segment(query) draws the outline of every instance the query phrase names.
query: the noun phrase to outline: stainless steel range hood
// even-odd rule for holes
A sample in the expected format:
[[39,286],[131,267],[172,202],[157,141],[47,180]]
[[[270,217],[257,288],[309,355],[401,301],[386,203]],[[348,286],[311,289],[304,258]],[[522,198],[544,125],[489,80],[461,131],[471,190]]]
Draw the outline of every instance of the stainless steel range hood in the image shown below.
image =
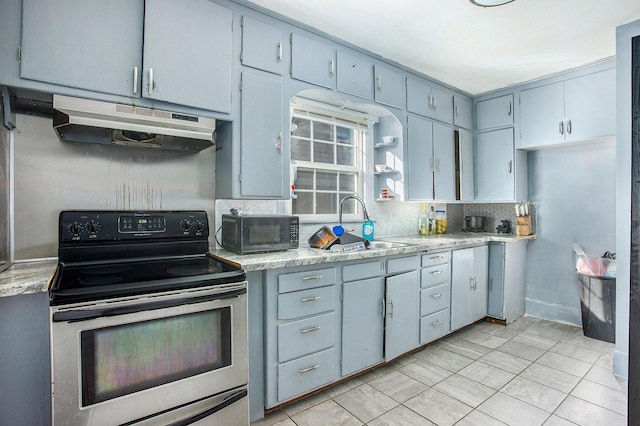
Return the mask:
[[196,152],[214,145],[213,135],[215,128],[215,119],[137,106],[104,102],[58,95],[53,95],[53,127],[61,140],[68,141],[123,145],[171,150],[178,150]]

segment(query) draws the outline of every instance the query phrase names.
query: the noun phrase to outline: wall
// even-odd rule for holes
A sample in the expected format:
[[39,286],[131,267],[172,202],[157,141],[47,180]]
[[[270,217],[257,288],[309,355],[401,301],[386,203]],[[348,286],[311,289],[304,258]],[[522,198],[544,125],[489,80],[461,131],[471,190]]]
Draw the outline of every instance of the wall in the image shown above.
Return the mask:
[[14,132],[15,144],[14,165],[15,260],[56,256],[58,240],[57,227],[59,211],[72,209],[137,210],[197,209],[206,211],[211,218],[214,210],[215,148],[209,148],[196,154],[119,146],[60,142],[53,131],[51,119],[19,114]]
[[612,252],[616,250],[615,226],[616,176],[615,142],[611,139],[597,143],[529,152],[528,161],[528,175],[529,195],[537,210],[537,237],[527,248],[527,272],[526,313],[547,319],[581,325],[580,300],[580,288],[575,269],[575,259],[571,244],[578,243],[588,254],[601,255],[607,250]]

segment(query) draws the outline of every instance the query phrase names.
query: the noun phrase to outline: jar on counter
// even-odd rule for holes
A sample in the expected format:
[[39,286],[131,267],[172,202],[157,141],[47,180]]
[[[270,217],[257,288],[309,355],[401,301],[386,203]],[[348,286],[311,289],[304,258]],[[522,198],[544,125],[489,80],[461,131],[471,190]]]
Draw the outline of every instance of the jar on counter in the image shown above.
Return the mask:
[[436,210],[435,215],[435,233],[438,234],[445,234],[447,229],[447,219],[445,210]]

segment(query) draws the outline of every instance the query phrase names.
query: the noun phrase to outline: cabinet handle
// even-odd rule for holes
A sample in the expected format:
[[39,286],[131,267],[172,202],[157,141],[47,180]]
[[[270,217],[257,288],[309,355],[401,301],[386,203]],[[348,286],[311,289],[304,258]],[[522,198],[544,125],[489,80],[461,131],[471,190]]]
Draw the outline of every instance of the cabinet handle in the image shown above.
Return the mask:
[[148,92],[149,96],[152,96],[153,94],[154,79],[153,78],[153,70],[151,67],[149,70],[149,83]]
[[437,298],[440,298],[442,295],[442,293],[437,293],[430,296],[435,299]]
[[335,72],[335,68],[334,59],[332,59],[334,58],[330,59],[330,76],[333,77]]
[[438,256],[434,256],[430,257],[430,259],[435,260],[440,260],[444,259],[444,256],[440,255]]
[[474,290],[477,290],[477,277],[474,277]]
[[508,173],[512,173],[512,170],[513,160],[509,160],[508,165]]
[[377,77],[377,85],[376,87],[378,91],[381,91],[381,77],[379,74]]
[[321,296],[315,296],[313,297],[300,298],[302,303],[316,301],[321,300]]
[[435,170],[436,172],[440,172],[440,166],[439,168],[440,163],[439,158],[435,160],[435,165],[436,169]]
[[133,94],[137,94],[138,88],[138,84],[137,86],[138,80],[138,67],[136,66],[134,66],[133,73]]
[[382,309],[381,307],[381,314],[382,318],[385,318],[386,314],[386,301],[383,297],[381,300]]
[[432,98],[433,98],[433,109],[437,109],[437,99],[434,95]]
[[279,63],[282,59],[283,50],[282,46],[282,42],[278,42],[277,47],[277,60]]
[[322,275],[317,275],[313,276],[303,277],[302,280],[305,281],[321,279],[322,277]]
[[435,327],[436,326],[440,325],[444,322],[441,320],[437,320],[439,321],[432,322],[431,325]]
[[474,288],[474,277],[470,277],[470,290],[473,290]]
[[300,369],[300,374],[302,374],[316,370],[320,368],[320,365],[318,364],[315,365],[310,367]]
[[459,113],[460,109],[458,105],[456,105],[456,117],[459,117]]
[[430,169],[433,173],[434,169],[434,158],[430,158]]
[[511,101],[508,102],[507,115],[510,116],[511,116],[512,112],[512,105]]
[[393,318],[393,314],[394,308],[393,301],[391,300],[389,301],[390,307],[391,308],[389,312],[390,318]]
[[428,97],[428,102],[429,108],[433,108],[433,97],[434,96],[430,95]]
[[280,132],[276,139],[275,148],[279,153],[282,153],[282,140],[283,136],[282,132]]
[[309,328],[301,330],[300,331],[301,334],[304,334],[317,331],[321,329],[320,328],[319,326],[314,326]]
[[566,124],[566,128],[567,134],[571,134],[572,132],[571,120],[568,120]]
[[437,275],[443,273],[443,270],[437,270],[439,271],[434,271],[430,273],[433,275]]
[[562,136],[564,133],[564,123],[565,122],[561,121],[559,123],[559,132]]

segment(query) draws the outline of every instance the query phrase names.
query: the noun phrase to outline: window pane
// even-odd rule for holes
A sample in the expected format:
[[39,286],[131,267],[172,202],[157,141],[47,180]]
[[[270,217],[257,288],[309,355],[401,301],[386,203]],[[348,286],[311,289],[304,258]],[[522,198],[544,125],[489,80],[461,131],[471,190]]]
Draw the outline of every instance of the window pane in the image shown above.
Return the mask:
[[316,189],[320,190],[337,191],[337,186],[338,174],[335,172],[320,172],[318,171],[316,175]]
[[296,189],[304,189],[313,190],[313,177],[314,173],[312,170],[298,169],[296,177],[295,184]]
[[323,163],[334,164],[334,146],[336,146],[332,144],[322,143],[315,142],[313,148],[314,152],[314,156],[313,161]]
[[296,125],[297,129],[292,131],[290,135],[301,137],[310,138],[310,120],[294,117],[291,122]]
[[339,189],[342,193],[344,191],[348,192],[353,193],[357,192],[356,185],[356,175],[342,173],[340,176],[340,182]]
[[291,158],[294,160],[307,161],[311,161],[311,145],[310,141],[306,140],[296,139],[298,138],[291,138]]
[[338,143],[343,143],[353,145],[354,143],[354,131],[353,129],[337,126],[336,127],[336,139]]
[[337,146],[337,164],[342,165],[355,166],[355,150],[353,147],[341,146]]
[[333,125],[319,122],[314,122],[313,129],[314,129],[313,134],[313,138],[315,139],[327,141],[334,141],[333,135],[334,127]]
[[296,192],[297,198],[292,198],[292,211],[297,214],[313,214],[313,193],[309,193],[303,192],[304,193]]
[[333,214],[337,213],[337,206],[336,193],[317,193],[316,204],[317,202],[317,214]]

